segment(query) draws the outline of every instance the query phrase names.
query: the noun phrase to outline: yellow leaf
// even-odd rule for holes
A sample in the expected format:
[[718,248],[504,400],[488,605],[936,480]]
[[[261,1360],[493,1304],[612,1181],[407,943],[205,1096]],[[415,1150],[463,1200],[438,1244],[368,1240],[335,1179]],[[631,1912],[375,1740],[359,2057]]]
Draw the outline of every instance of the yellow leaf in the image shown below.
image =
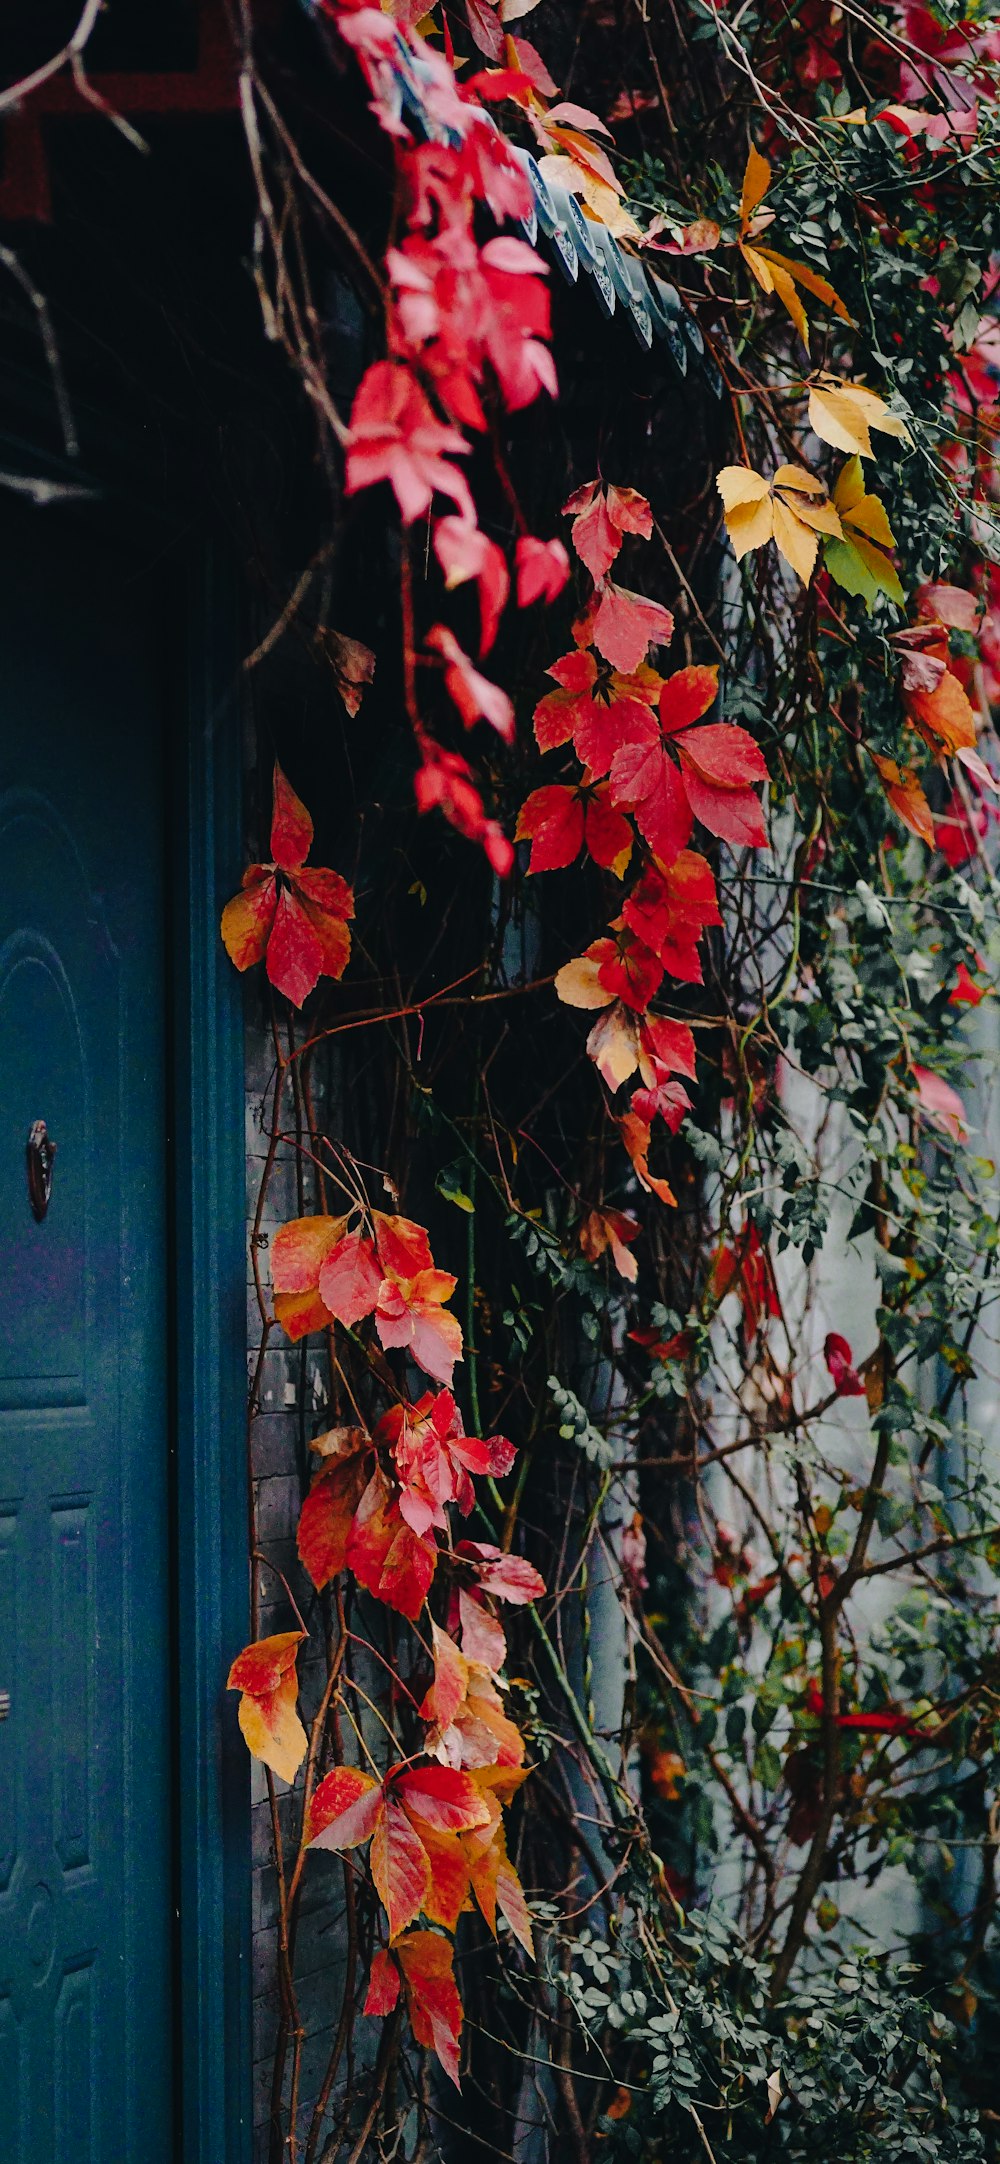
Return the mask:
[[774,508],[769,494],[756,503],[735,505],[725,513],[725,522],[738,562],[748,553],[766,544],[774,535]]
[[643,238],[641,228],[611,187],[586,165],[569,156],[548,153],[539,160],[539,169],[546,180],[566,188],[569,193],[582,196],[588,207],[616,238],[638,241]]
[[555,978],[555,990],[558,998],[564,1003],[577,1008],[592,1009],[608,1006],[611,1002],[611,996],[600,983],[599,963],[585,955],[568,962],[558,971]]
[[804,342],[808,345],[808,324],[803,305],[796,289],[799,285],[845,321],[851,320],[845,306],[830,283],[807,264],[755,243],[751,245],[741,235],[738,245],[749,270],[765,292],[774,292],[788,312]]
[[772,170],[770,164],[751,143],[748,155],[742,187],[740,209],[741,219],[744,231],[754,211],[765,195],[770,184]]
[[848,382],[824,373],[810,386],[809,407],[810,425],[818,436],[833,447],[849,454],[871,458],[875,457],[869,432],[874,429],[908,443],[911,437],[902,420],[888,412],[884,400],[861,384]]
[[828,545],[825,561],[831,576],[846,591],[864,599],[870,611],[880,592],[901,606],[906,598],[888,552],[896,545],[882,500],[866,493],[859,455],[846,462],[835,486],[833,500],[841,519],[841,538]]
[[715,481],[723,500],[725,521],[738,560],[772,538],[802,582],[808,584],[815,565],[819,533],[838,537],[841,530],[838,514],[827,498],[821,483],[803,468],[786,465],[777,469],[770,483],[750,468],[723,468]]
[[638,1030],[634,1019],[617,1001],[606,1013],[599,1016],[588,1036],[587,1051],[611,1091],[615,1092],[634,1072],[639,1062]]
[[716,478],[716,484],[727,511],[735,506],[760,502],[769,496],[770,485],[765,477],[748,467],[731,466],[721,469]]
[[808,585],[813,573],[819,545],[818,537],[814,530],[802,524],[780,499],[776,499],[774,505],[774,539],[780,552],[804,584]]

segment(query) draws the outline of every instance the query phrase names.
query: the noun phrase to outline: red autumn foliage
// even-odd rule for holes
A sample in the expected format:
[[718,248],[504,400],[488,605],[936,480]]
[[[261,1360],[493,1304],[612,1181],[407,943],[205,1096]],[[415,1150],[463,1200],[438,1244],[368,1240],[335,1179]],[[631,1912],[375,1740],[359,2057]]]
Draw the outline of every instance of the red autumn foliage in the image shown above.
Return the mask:
[[276,763],[273,778],[273,811],[270,842],[273,861],[265,865],[251,864],[244,875],[241,892],[226,905],[221,920],[222,938],[232,961],[243,972],[264,958],[270,983],[296,1006],[301,1006],[322,975],[340,978],[350,957],[349,919],[355,914],[352,888],[335,872],[305,865],[313,839],[312,819]]
[[832,1332],[825,1337],[824,1356],[837,1396],[865,1396],[865,1384],[853,1364],[853,1354],[849,1342],[838,1333]]

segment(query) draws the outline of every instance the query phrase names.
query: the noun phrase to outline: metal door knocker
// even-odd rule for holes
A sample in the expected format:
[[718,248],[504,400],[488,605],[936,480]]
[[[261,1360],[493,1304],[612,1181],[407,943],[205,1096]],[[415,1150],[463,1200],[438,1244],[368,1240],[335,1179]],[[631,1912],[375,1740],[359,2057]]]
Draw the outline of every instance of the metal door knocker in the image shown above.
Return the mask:
[[56,1144],[48,1136],[45,1120],[35,1120],[30,1129],[26,1146],[27,1181],[29,1202],[35,1220],[40,1223],[47,1214],[51,1193]]

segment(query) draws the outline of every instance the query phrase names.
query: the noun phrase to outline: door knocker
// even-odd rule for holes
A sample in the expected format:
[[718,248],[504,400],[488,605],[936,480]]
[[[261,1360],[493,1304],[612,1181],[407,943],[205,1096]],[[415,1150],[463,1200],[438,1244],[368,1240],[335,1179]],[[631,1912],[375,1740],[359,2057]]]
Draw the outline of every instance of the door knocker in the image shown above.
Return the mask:
[[33,1122],[29,1132],[26,1148],[27,1180],[29,1202],[35,1220],[40,1223],[46,1216],[50,1200],[56,1144],[49,1137],[45,1121],[40,1119]]

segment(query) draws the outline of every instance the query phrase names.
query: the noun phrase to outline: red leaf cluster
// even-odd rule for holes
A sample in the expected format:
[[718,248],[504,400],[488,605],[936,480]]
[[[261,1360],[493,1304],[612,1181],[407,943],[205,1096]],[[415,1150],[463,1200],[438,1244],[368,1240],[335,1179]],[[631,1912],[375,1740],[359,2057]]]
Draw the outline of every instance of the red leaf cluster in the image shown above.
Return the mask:
[[[511,581],[503,551],[478,528],[475,503],[461,461],[487,429],[490,399],[511,413],[558,389],[551,349],[548,267],[527,241],[505,232],[484,238],[476,229],[477,208],[485,204],[497,221],[524,219],[533,207],[530,186],[512,148],[479,102],[480,92],[495,93],[488,74],[460,89],[448,60],[417,35],[405,10],[384,21],[373,8],[326,10],[354,51],[370,88],[372,110],[395,149],[402,231],[383,259],[388,287],[387,356],[370,364],[355,393],[347,439],[344,489],[349,496],[384,481],[392,488],[404,527],[432,514],[442,497],[453,507],[433,524],[433,547],[449,590],[471,580],[478,586],[482,652],[492,646]],[[468,763],[435,743],[417,712],[412,681],[407,703],[421,758],[415,789],[420,811],[439,808],[461,834],[484,845],[495,871],[509,870],[511,851],[486,811]],[[443,686],[466,728],[484,719],[507,741],[514,731],[513,707],[506,692],[477,669],[449,626],[438,622],[428,633],[427,646],[443,663]],[[569,573],[563,544],[522,534],[516,545],[518,605],[555,598]],[[410,65],[418,77],[431,135],[418,143],[409,133],[399,88],[401,68]],[[469,0],[472,34],[493,59],[510,55],[496,19],[480,0]],[[508,70],[524,85],[547,77],[531,46],[515,39],[511,44],[527,72]]]
[[276,1233],[271,1255],[275,1316],[293,1341],[336,1320],[350,1329],[371,1314],[383,1348],[405,1348],[424,1371],[442,1382],[450,1382],[454,1364],[462,1358],[462,1334],[458,1322],[445,1308],[457,1284],[453,1275],[436,1269],[425,1230],[408,1220],[376,1212],[371,1213],[371,1229],[349,1229],[350,1219],[315,1216],[290,1221]]
[[[691,1103],[676,1075],[695,1073],[690,1030],[680,1060],[668,1034],[683,1027],[649,1012],[666,978],[693,985],[703,981],[699,945],[706,929],[722,924],[712,867],[689,846],[696,823],[734,847],[766,847],[767,833],[756,787],[768,778],[765,761],[754,739],[738,725],[704,720],[718,693],[716,666],[686,666],[665,679],[648,663],[649,646],[672,638],[670,611],[614,583],[609,576],[628,534],[646,540],[654,530],[650,504],[637,491],[596,480],[577,490],[566,502],[574,548],[595,582],[592,597],[573,629],[576,646],[547,670],[556,687],[538,702],[534,716],[535,736],[543,753],[571,745],[583,771],[577,780],[548,784],[533,791],[521,808],[515,838],[531,842],[530,873],[566,868],[585,850],[596,866],[620,879],[637,862],[638,876],[605,934],[556,974],[556,993],[568,1005],[602,1011],[588,1038],[588,1051],[612,1093],[639,1071],[641,1085],[617,1123],[639,1184],[668,1204],[675,1200],[668,1182],[650,1171],[649,1156],[655,1118],[675,1133]],[[586,1236],[601,1250],[600,1226]]]
[[273,810],[270,840],[272,862],[248,866],[240,892],[224,908],[221,923],[222,938],[233,963],[242,972],[264,958],[270,983],[296,1006],[300,1006],[322,976],[341,977],[350,956],[349,920],[355,912],[352,888],[335,872],[305,865],[313,839],[312,819],[276,763],[273,776]]

